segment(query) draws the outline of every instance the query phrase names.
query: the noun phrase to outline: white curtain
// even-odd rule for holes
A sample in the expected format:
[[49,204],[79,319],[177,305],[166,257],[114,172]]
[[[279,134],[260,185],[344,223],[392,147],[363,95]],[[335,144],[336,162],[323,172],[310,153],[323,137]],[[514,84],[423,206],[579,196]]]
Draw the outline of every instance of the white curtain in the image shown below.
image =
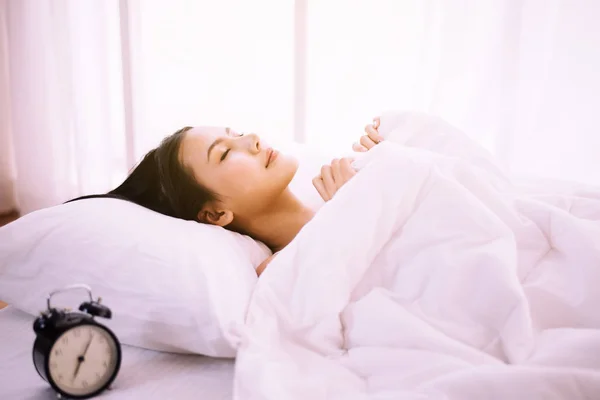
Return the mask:
[[7,89],[9,84],[7,53],[8,55],[6,28],[7,18],[5,5],[2,2],[0,9],[0,214],[8,212],[15,208],[14,189],[14,183],[15,179],[14,172],[12,146],[12,140],[10,120],[10,102],[9,93]]
[[[5,102],[0,137],[2,141],[2,156],[3,202],[0,207],[5,210],[15,205],[24,213],[61,202],[78,194],[105,190],[125,165],[123,157],[123,117],[118,2],[88,1],[45,1],[27,0],[21,1],[3,0],[0,8],[2,15],[0,30],[2,49],[2,84],[0,96]],[[10,198],[6,193],[11,179],[15,190]]]
[[307,136],[309,142],[324,142],[329,146],[338,147],[341,137],[356,136],[358,129],[383,110],[394,108],[423,110],[440,115],[461,128],[488,148],[511,170],[517,173],[567,179],[600,184],[600,70],[600,0],[382,0],[376,1],[308,0],[308,57]]
[[17,206],[23,214],[83,194],[104,192],[120,182],[134,163],[160,139],[184,125],[228,125],[240,130],[257,131],[272,140],[299,138],[318,146],[348,149],[367,123],[383,110],[395,108],[424,110],[442,115],[491,150],[511,171],[600,184],[600,122],[595,114],[600,108],[600,1],[593,0],[225,0],[217,2],[210,0],[0,0],[0,213]]

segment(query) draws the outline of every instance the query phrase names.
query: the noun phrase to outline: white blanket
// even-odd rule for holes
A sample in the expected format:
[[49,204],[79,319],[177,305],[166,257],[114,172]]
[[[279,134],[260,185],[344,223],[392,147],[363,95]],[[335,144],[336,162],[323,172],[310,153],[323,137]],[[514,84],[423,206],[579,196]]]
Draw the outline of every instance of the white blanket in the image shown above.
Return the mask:
[[446,399],[600,399],[600,191],[576,186],[566,189],[517,185],[511,182],[484,152],[453,130],[418,129],[414,126],[398,131],[398,115],[382,116],[382,129],[390,138],[370,151],[361,161],[362,168],[274,260],[261,277],[250,304],[236,362],[235,393],[236,399]]

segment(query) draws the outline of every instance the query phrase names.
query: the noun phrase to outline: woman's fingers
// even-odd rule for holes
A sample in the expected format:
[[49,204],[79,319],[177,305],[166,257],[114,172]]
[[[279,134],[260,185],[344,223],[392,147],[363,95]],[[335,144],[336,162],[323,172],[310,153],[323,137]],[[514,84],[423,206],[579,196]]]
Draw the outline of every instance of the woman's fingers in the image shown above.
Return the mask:
[[366,125],[364,129],[366,134],[361,137],[359,142],[353,143],[352,147],[353,151],[360,152],[365,152],[369,150],[377,144],[385,139],[379,134],[378,129],[380,125],[380,118],[376,116],[373,120],[373,124]]
[[368,150],[369,150],[376,145],[376,141],[375,143],[368,135],[363,135],[365,136],[361,136],[360,140],[360,144]]
[[365,152],[369,150],[358,142],[354,142],[352,146],[353,151],[360,152]]
[[326,190],[328,194],[330,199],[332,198],[335,193],[337,189],[335,182],[333,178],[332,169],[330,165],[324,165],[321,169],[321,177],[323,181]]
[[334,159],[330,165],[324,165],[321,170],[321,174],[312,179],[313,185],[317,190],[322,199],[327,202],[332,199],[338,190],[350,179],[356,174],[351,164],[353,160],[352,158],[344,158],[340,159]]
[[324,183],[320,175],[313,178],[312,182],[314,187],[315,187],[319,194],[325,202],[329,201],[331,199],[327,192],[325,188]]
[[342,158],[340,161],[340,171],[345,184],[345,182],[346,182],[353,177],[356,173],[354,169],[351,164],[353,160],[349,158]]
[[354,176],[355,172],[351,165],[352,159],[347,157],[340,159],[333,159],[331,166],[331,170],[333,178],[335,185],[335,192],[328,191],[332,198],[333,198],[335,194],[348,180]]
[[368,136],[373,142],[377,144],[383,141],[383,137],[379,134],[378,130],[373,126],[375,125],[366,125],[365,130]]
[[332,175],[336,186],[336,190],[340,188],[345,182],[345,180],[342,174],[341,168],[340,161],[339,159],[334,159],[331,164]]

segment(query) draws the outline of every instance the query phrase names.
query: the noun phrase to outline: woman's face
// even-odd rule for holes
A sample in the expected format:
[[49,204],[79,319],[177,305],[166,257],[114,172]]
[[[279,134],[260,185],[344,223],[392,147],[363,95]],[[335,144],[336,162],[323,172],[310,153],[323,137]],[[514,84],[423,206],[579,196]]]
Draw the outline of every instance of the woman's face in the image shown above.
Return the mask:
[[288,186],[298,168],[297,160],[278,152],[262,142],[256,134],[239,134],[228,128],[212,127],[195,127],[185,133],[180,150],[180,160],[185,168],[192,173],[195,179],[202,185],[218,195],[222,202],[221,206],[232,211],[234,215],[252,216],[262,211],[281,195]]

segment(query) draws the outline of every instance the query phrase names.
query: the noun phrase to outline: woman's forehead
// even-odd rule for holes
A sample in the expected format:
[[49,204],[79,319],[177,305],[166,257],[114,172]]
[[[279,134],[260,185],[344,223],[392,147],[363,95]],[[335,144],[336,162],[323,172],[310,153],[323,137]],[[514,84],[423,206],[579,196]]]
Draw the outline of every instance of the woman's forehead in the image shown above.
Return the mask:
[[194,127],[186,132],[186,136],[196,141],[212,143],[216,138],[226,135],[227,129],[223,127],[205,126],[198,126]]
[[181,160],[184,165],[194,165],[203,160],[206,162],[206,154],[208,149],[215,140],[226,135],[226,128],[222,127],[204,126],[197,126],[187,131],[181,145],[180,152],[180,156]]
[[207,149],[215,140],[226,135],[226,128],[220,127],[203,126],[199,127],[195,127],[187,131],[184,139],[182,153],[185,153],[189,150],[197,151],[201,148]]

